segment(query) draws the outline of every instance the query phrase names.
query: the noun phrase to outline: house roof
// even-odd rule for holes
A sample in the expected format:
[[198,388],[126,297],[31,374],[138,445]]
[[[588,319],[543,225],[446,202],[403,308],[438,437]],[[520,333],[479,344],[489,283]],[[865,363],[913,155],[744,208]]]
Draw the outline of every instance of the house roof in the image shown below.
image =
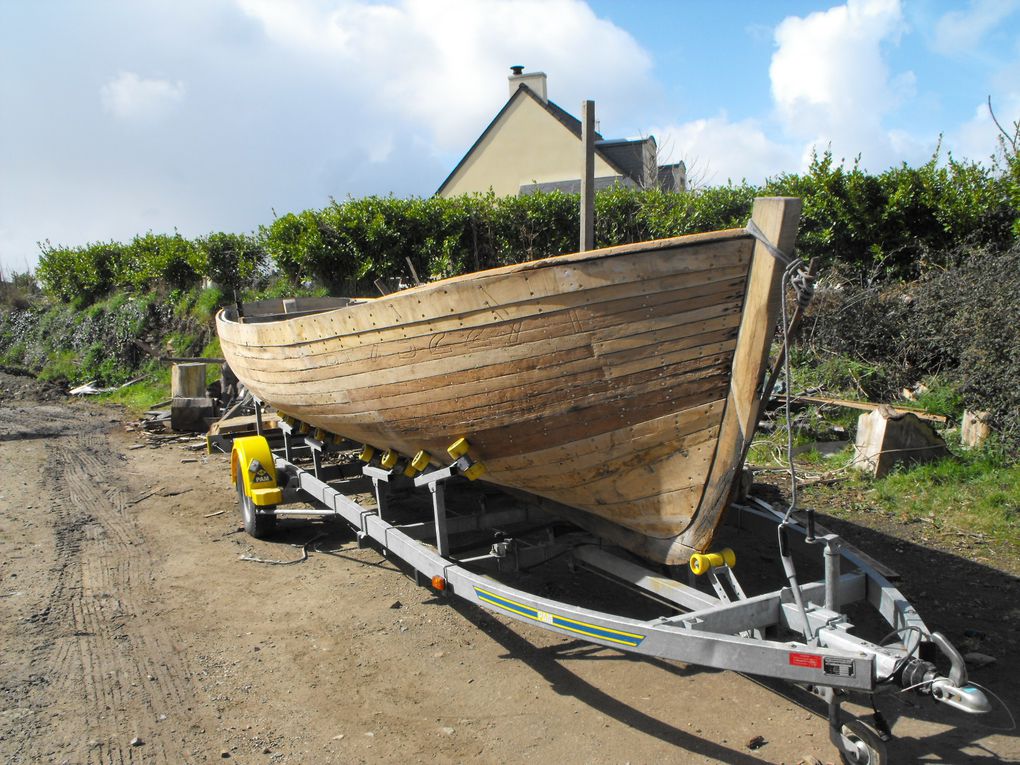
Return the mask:
[[601,152],[602,156],[611,159],[612,163],[621,168],[623,174],[640,184],[645,175],[645,162],[644,153],[645,139],[632,140],[624,139],[623,140],[599,141],[595,147]]
[[[439,195],[453,179],[484,140],[500,121],[516,100],[529,97],[544,108],[547,112],[580,140],[582,131],[581,121],[551,101],[544,100],[526,85],[521,84],[496,115],[436,191]],[[596,154],[620,175],[630,177],[628,169],[621,166],[618,160],[611,156],[600,147],[605,144],[625,143],[620,141],[604,142],[600,133],[595,132]]]

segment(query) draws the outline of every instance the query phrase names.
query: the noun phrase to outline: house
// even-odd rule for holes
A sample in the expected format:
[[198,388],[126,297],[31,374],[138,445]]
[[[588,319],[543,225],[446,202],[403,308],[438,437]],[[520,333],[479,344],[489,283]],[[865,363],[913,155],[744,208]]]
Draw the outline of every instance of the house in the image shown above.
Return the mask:
[[[439,196],[448,197],[491,190],[501,196],[556,190],[579,192],[582,161],[581,121],[548,99],[546,74],[541,72],[525,73],[522,66],[513,66],[509,78],[509,99],[435,193]],[[595,190],[617,185],[640,188],[656,188],[677,192],[686,190],[686,170],[683,162],[664,166],[657,165],[657,147],[654,137],[631,140],[605,140],[596,132],[595,157]]]

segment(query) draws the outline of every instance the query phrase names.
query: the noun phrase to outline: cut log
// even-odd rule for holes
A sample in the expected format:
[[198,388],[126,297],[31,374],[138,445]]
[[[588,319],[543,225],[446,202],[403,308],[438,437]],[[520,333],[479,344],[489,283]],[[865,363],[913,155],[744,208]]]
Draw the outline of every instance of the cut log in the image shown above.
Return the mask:
[[945,444],[932,427],[913,414],[898,413],[888,406],[881,406],[875,410],[859,417],[857,435],[855,446],[856,456],[853,464],[857,469],[871,473],[874,477],[879,478],[887,474],[897,465],[936,461],[951,455]]
[[980,447],[987,439],[990,434],[990,429],[987,421],[988,413],[981,411],[974,411],[967,409],[964,413],[961,426],[961,440],[964,445],[971,448]]
[[206,394],[206,367],[204,363],[184,363],[180,364],[174,364],[171,370],[171,393],[173,399],[184,398],[204,398]]

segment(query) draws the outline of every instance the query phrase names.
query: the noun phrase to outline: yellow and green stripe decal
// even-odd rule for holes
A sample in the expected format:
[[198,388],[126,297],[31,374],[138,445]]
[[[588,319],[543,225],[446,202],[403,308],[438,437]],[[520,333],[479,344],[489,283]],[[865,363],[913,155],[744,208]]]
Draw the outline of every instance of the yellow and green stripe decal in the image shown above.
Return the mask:
[[588,637],[632,647],[639,646],[646,636],[595,625],[536,609],[527,605],[496,594],[483,588],[474,586],[476,597],[482,602],[500,609],[506,612]]

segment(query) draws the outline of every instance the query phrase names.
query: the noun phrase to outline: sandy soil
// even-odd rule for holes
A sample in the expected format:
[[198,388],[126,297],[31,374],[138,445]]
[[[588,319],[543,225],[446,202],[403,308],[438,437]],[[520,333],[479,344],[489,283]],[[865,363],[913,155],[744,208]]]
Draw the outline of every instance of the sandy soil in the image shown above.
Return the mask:
[[[560,637],[433,595],[373,549],[360,549],[343,529],[331,528],[301,565],[275,566],[239,560],[244,553],[270,559],[295,559],[300,544],[324,529],[290,523],[278,541],[258,542],[240,534],[227,457],[187,451],[175,444],[151,449],[125,427],[117,410],[80,403],[22,400],[0,407],[0,760],[11,763],[169,763],[232,760],[247,763],[468,762],[651,763],[796,763],[806,756],[839,761],[818,710],[739,675],[644,659]],[[1001,712],[979,719],[928,706],[897,704],[890,717],[898,739],[890,750],[892,762],[1020,762],[1018,739],[988,729],[1009,724]],[[1014,579],[1009,590],[981,590],[980,611],[989,611],[984,645],[1009,650],[1000,618],[1017,604]],[[972,675],[1016,704],[1014,654],[1000,654],[998,664]],[[563,591],[606,586],[582,580],[562,585]],[[747,743],[758,735],[768,743],[753,751]]]

